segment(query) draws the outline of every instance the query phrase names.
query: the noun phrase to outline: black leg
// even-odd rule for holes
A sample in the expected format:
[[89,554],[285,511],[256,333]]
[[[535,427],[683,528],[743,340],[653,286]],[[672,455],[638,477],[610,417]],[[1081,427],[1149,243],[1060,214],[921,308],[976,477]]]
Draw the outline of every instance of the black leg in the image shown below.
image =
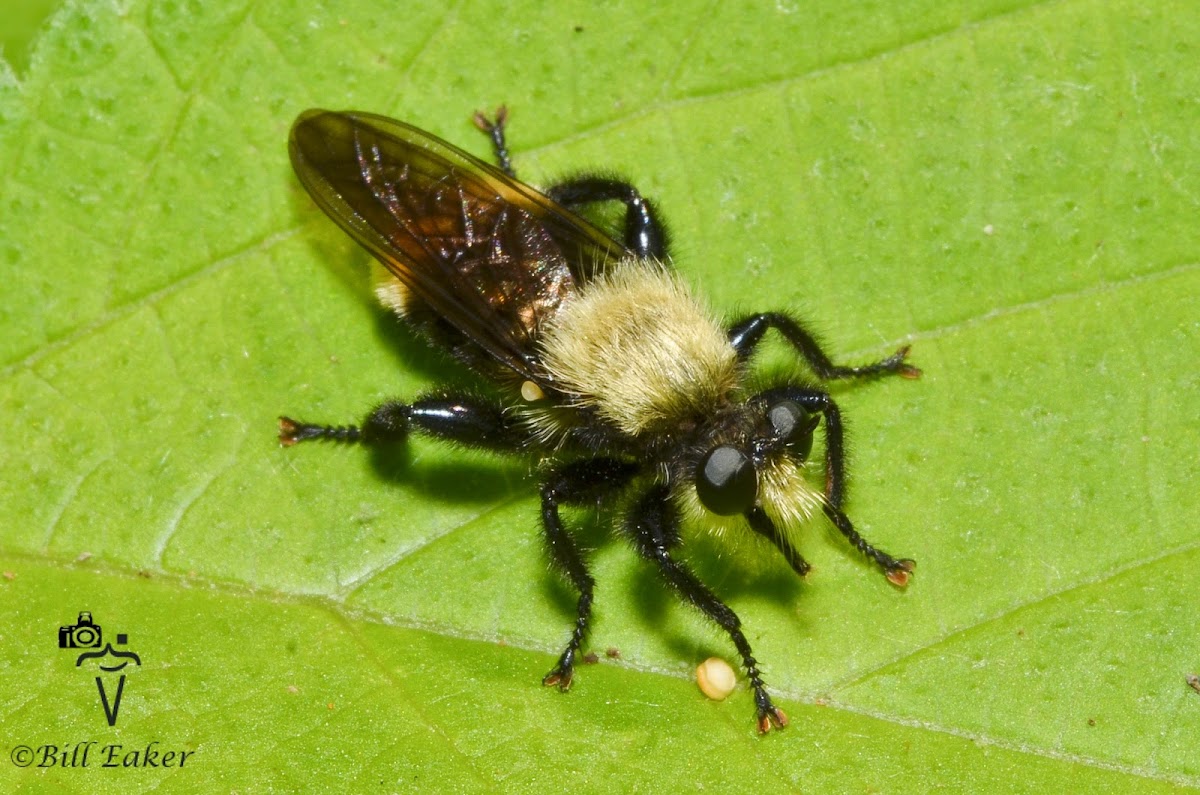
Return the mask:
[[625,486],[637,471],[637,465],[610,459],[592,459],[565,465],[552,473],[541,486],[542,514],[544,533],[552,562],[571,582],[580,593],[575,624],[567,645],[554,668],[543,679],[543,685],[558,687],[562,691],[568,690],[572,681],[576,656],[587,633],[593,598],[594,580],[588,570],[580,549],[561,521],[558,510],[560,505],[594,502]]
[[789,396],[810,412],[820,412],[825,418],[825,460],[826,480],[824,512],[838,529],[858,551],[875,561],[883,570],[889,581],[898,586],[906,585],[915,567],[915,561],[908,559],[897,559],[875,547],[859,534],[841,508],[844,497],[846,480],[845,465],[844,434],[840,411],[828,393],[814,389],[796,389],[789,391]]
[[739,617],[727,606],[684,565],[669,554],[680,542],[678,520],[666,486],[658,485],[649,490],[636,505],[627,520],[625,527],[641,555],[656,563],[662,576],[690,603],[696,607],[728,633],[742,659],[755,698],[758,730],[764,734],[774,725],[780,727],[787,725],[787,716],[774,705],[767,691],[749,644],[742,630]]
[[827,504],[823,507],[825,514],[858,551],[875,561],[884,571],[886,578],[895,585],[902,587],[906,586],[915,567],[915,561],[911,559],[897,559],[873,546],[854,529],[848,517],[840,510]]
[[516,175],[513,169],[506,143],[504,129],[506,125],[508,114],[506,106],[501,105],[496,109],[494,121],[481,111],[476,111],[473,117],[474,124],[489,137],[492,143],[494,155],[501,170],[514,179],[516,179]]
[[361,426],[330,426],[299,422],[287,417],[281,417],[279,440],[285,446],[312,439],[321,439],[377,445],[403,441],[411,430],[433,437],[474,447],[510,451],[523,443],[527,434],[506,416],[500,403],[471,395],[433,395],[420,398],[410,404],[391,402],[380,405],[367,416]]
[[776,328],[789,343],[808,363],[819,377],[826,380],[889,374],[896,374],[908,378],[917,378],[922,373],[918,368],[907,363],[905,359],[909,351],[909,346],[904,346],[891,356],[874,363],[858,367],[836,366],[821,348],[814,336],[788,315],[780,313],[758,313],[735,323],[728,331],[729,340],[742,360],[748,359],[769,328]]
[[562,182],[548,188],[545,193],[555,201],[571,210],[577,210],[586,205],[606,201],[620,201],[626,206],[623,243],[627,249],[639,257],[647,257],[665,261],[668,255],[669,237],[653,203],[641,195],[633,185],[618,179],[594,176],[584,176]]
[[811,570],[811,566],[793,547],[787,537],[780,532],[774,523],[761,508],[755,507],[745,514],[751,529],[770,540],[780,551],[793,569],[798,575],[803,577]]
[[[626,207],[623,245],[637,256],[666,260],[669,246],[669,237],[653,203],[641,195],[634,186],[625,181],[607,177],[587,176],[568,180],[550,187],[545,191],[549,197],[568,209],[575,210],[589,204],[606,201],[621,201]],[[508,117],[507,108],[503,105],[497,108],[493,119],[478,110],[473,117],[473,123],[491,139],[494,155],[501,170],[513,179],[517,178],[511,162],[505,136],[505,128]]]

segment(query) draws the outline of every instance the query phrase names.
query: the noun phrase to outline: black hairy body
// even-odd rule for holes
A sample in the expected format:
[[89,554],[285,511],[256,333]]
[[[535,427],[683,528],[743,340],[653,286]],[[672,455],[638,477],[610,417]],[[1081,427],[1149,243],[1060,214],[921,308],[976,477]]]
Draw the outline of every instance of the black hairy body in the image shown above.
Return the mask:
[[[681,596],[725,629],[738,652],[754,694],[758,729],[787,725],[786,716],[772,702],[738,618],[679,558],[681,523],[740,524],[773,542],[799,576],[810,570],[789,532],[819,511],[898,587],[907,584],[914,561],[894,558],[861,538],[844,512],[845,458],[840,410],[824,389],[787,380],[753,393],[746,384],[752,353],[768,330],[776,329],[821,380],[889,375],[917,377],[920,371],[905,362],[907,348],[861,368],[835,365],[799,321],[782,312],[756,313],[726,326],[713,317],[669,265],[668,237],[654,205],[623,179],[583,176],[539,191],[515,180],[504,139],[504,109],[493,122],[477,113],[476,123],[492,140],[499,167],[493,167],[412,126],[372,114],[307,111],[293,125],[289,148],[295,172],[318,204],[382,264],[375,289],[380,299],[436,344],[464,362],[499,392],[495,398],[444,390],[376,407],[360,425],[328,426],[281,418],[280,440],[287,445],[320,438],[376,445],[400,444],[412,433],[495,451],[539,455],[545,463],[540,485],[542,530],[552,562],[580,593],[570,641],[543,683],[568,690],[588,629],[595,585],[583,552],[560,516],[560,506],[592,504],[627,494],[617,528]],[[802,475],[823,420],[825,489],[814,488]],[[619,229],[603,230],[579,214],[592,205],[611,202],[625,210]]]

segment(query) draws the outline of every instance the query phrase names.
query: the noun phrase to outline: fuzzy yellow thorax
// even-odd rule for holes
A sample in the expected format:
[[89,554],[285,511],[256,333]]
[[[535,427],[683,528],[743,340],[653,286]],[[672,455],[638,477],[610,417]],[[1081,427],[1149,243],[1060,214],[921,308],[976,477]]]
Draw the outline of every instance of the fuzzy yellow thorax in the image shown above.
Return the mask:
[[719,323],[691,294],[679,278],[656,261],[628,259],[588,284],[559,311],[542,336],[542,361],[558,388],[583,404],[594,406],[600,415],[631,436],[659,429],[666,430],[685,417],[710,415],[738,384],[739,371],[736,353]]

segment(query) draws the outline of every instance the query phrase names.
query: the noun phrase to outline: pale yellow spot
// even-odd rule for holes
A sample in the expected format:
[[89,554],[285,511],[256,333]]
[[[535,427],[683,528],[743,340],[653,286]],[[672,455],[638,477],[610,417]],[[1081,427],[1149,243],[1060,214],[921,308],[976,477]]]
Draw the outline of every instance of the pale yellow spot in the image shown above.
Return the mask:
[[736,672],[727,662],[719,658],[714,657],[706,660],[697,667],[696,673],[697,683],[702,692],[710,699],[718,701],[724,700],[736,687]]
[[521,397],[528,402],[535,402],[545,398],[545,394],[537,383],[527,380],[522,383],[520,390]]
[[389,270],[380,263],[371,261],[371,274],[373,285],[373,290],[378,300],[386,307],[401,315],[405,314],[407,301],[409,300],[410,292]]

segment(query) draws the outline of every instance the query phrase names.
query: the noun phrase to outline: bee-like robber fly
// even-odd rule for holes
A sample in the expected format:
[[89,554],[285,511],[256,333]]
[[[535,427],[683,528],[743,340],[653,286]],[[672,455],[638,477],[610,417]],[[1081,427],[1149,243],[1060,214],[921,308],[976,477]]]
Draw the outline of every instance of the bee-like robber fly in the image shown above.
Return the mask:
[[[890,556],[861,537],[843,511],[846,472],[841,412],[826,390],[790,379],[753,392],[747,385],[750,358],[765,334],[774,328],[821,381],[893,374],[916,379],[921,371],[906,362],[907,346],[875,363],[854,367],[835,365],[802,323],[782,312],[755,313],[725,325],[698,300],[670,265],[668,236],[654,205],[623,179],[586,175],[539,190],[516,180],[505,145],[503,108],[493,121],[477,113],[476,124],[490,136],[499,166],[492,166],[414,126],[373,114],[309,110],[300,115],[290,133],[290,157],[299,179],[320,207],[383,265],[376,294],[412,326],[482,376],[487,392],[437,390],[407,402],[385,402],[354,427],[321,425],[280,418],[280,441],[286,445],[317,438],[389,446],[414,433],[468,446],[541,457],[541,527],[553,563],[579,592],[576,621],[565,649],[542,683],[568,690],[591,617],[594,582],[582,549],[560,517],[560,507],[617,498],[617,528],[677,592],[728,633],[744,665],[756,704],[759,732],[787,724],[786,715],[773,704],[739,619],[678,557],[682,522],[741,525],[771,541],[799,576],[811,568],[794,545],[792,530],[819,511],[895,585],[906,585],[915,562]],[[824,487],[818,489],[803,476],[817,427],[824,421]],[[619,229],[605,230],[584,216],[603,202],[624,209]]]

